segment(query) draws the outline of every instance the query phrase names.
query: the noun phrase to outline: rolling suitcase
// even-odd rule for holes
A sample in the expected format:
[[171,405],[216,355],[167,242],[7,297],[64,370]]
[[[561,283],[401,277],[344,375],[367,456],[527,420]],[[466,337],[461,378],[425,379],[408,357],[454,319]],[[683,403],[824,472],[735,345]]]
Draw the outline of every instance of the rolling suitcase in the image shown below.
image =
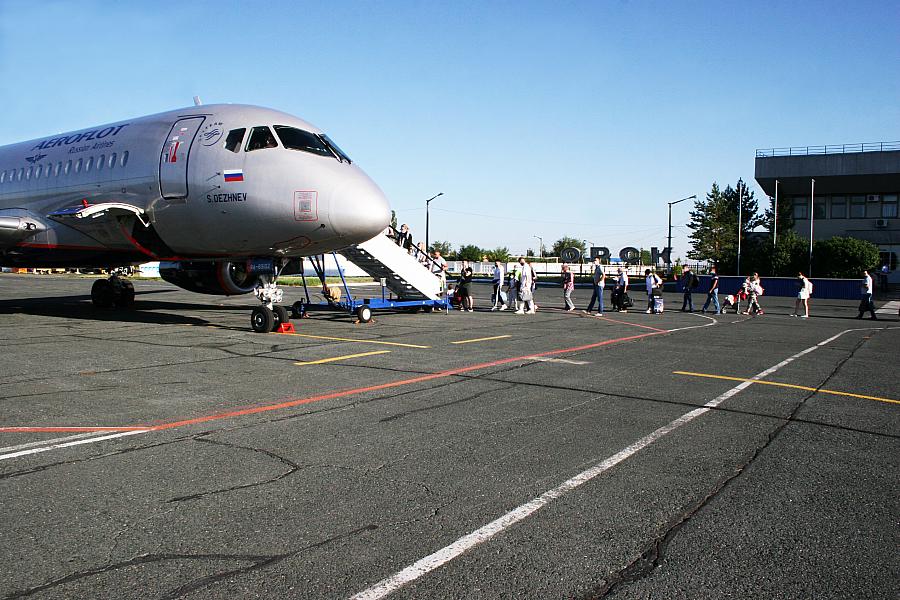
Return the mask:
[[661,297],[653,297],[653,312],[656,314],[660,314],[664,312],[664,299]]

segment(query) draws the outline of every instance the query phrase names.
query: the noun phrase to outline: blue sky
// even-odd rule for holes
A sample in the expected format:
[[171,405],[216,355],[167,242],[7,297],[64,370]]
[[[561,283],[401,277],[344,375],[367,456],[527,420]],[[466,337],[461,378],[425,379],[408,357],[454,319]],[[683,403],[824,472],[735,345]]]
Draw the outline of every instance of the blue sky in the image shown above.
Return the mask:
[[[742,177],[761,198],[753,177],[755,148],[900,140],[900,2],[275,2],[121,2],[0,0],[0,145],[188,105],[195,94],[205,101],[259,104],[295,114],[326,130],[385,191],[401,222],[408,222],[417,238],[424,238],[425,198],[444,192],[432,205],[430,238],[521,251],[568,235],[612,248],[665,246],[668,201],[707,192],[714,180],[725,186]],[[673,208],[675,257],[685,252],[689,202]]]

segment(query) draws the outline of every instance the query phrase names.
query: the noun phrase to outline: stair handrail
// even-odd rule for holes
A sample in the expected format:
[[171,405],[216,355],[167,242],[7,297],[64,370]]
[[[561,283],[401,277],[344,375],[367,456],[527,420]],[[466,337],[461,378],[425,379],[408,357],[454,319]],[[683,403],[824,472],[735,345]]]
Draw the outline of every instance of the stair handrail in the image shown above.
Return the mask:
[[[442,267],[428,254],[427,249],[424,253],[411,241],[412,256],[437,277],[440,277]],[[389,225],[386,231],[385,235],[395,243],[401,232],[391,225]],[[424,257],[419,256],[424,254]]]

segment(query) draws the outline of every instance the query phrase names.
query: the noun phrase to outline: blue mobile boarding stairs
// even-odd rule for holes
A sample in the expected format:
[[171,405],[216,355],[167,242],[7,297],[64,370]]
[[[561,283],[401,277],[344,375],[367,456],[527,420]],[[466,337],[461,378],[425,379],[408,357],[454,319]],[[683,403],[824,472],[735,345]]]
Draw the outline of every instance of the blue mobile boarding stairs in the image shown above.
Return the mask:
[[[351,293],[335,252],[331,252],[342,283],[343,294],[326,294],[325,302],[315,302],[311,300],[305,274],[301,271],[305,299],[294,303],[292,308],[294,317],[303,317],[306,312],[314,310],[333,310],[344,311],[356,316],[360,322],[371,322],[373,310],[397,309],[433,311],[437,309],[450,310],[450,304],[446,292],[446,280],[441,275],[439,266],[428,256],[415,249],[416,254],[412,255],[387,235],[380,234],[369,241],[340,250],[340,254],[380,283],[382,293],[380,298],[355,298]],[[324,291],[329,290],[325,277],[325,255],[310,257],[311,262]]]

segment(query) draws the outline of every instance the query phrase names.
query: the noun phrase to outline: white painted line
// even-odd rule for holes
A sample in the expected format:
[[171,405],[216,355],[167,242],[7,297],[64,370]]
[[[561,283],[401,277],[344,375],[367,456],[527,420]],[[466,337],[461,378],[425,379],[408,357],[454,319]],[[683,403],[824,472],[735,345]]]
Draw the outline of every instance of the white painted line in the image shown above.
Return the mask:
[[88,432],[64,437],[41,440],[33,442],[20,444],[18,445],[0,448],[0,454],[39,446],[44,446],[60,442],[64,442],[72,440],[81,439],[103,435],[103,432]]
[[[485,542],[529,516],[556,499],[579,487],[640,451],[685,424],[704,414],[753,384],[752,381],[744,381],[704,405],[681,416],[599,463],[482,527],[464,536],[447,546],[419,560],[411,565],[353,596],[350,600],[380,600],[407,584],[440,567],[475,547]],[[846,330],[798,353],[763,371],[750,379],[760,379],[776,371],[797,359],[833,341],[852,330]]]
[[577,360],[563,359],[547,357],[542,357],[538,356],[527,359],[528,360],[543,362],[559,363],[575,365],[583,365],[592,364],[588,361],[581,361]]
[[128,436],[140,434],[148,433],[152,430],[137,430],[118,433],[63,443],[38,447],[0,455],[0,460],[5,460],[44,452],[56,449],[64,448],[107,440]]

